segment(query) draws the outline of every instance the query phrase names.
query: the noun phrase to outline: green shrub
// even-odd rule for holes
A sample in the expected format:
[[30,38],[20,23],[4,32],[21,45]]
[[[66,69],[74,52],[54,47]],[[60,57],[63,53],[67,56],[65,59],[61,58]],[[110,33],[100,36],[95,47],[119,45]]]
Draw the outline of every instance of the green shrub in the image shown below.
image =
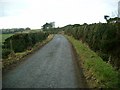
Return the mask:
[[73,45],[76,51],[80,58],[79,61],[80,59],[79,63],[83,62],[81,63],[83,63],[83,67],[87,72],[90,71],[91,71],[90,75],[88,76],[93,76],[97,79],[94,80],[94,83],[96,80],[96,85],[97,87],[106,88],[116,88],[120,87],[119,84],[120,80],[118,75],[120,74],[116,71],[115,70],[111,65],[103,61],[102,58],[97,55],[97,54],[87,47],[88,46],[79,41],[74,39],[75,38],[69,37],[68,38]]
[[11,50],[7,49],[3,49],[2,52],[2,58],[4,59],[8,58],[8,56],[11,52]]
[[73,25],[70,25],[63,27],[63,29],[65,32],[65,34],[73,36],[75,39],[80,40],[84,43],[87,43],[91,49],[95,51],[95,52],[99,52],[102,54],[100,54],[103,58],[103,60],[107,61],[108,59],[106,58],[111,57],[112,59],[111,58],[110,62],[114,67],[116,67],[120,68],[120,59],[119,61],[120,55],[120,28],[119,30],[120,26],[120,23],[96,23],[94,24],[85,24],[77,26]]
[[35,32],[37,33],[30,33],[16,34],[6,39],[4,43],[3,48],[10,49],[11,49],[15,52],[22,52],[26,50],[30,47],[33,47],[37,42],[41,42],[47,38],[49,34],[47,33],[39,32]]

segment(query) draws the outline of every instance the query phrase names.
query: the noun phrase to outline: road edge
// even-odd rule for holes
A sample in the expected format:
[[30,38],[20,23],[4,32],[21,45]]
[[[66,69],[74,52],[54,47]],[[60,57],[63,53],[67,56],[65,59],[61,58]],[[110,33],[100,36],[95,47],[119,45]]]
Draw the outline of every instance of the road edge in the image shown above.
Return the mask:
[[26,53],[20,56],[17,57],[19,58],[14,58],[18,56],[17,55],[15,56],[13,55],[12,59],[14,59],[14,62],[10,63],[9,65],[4,68],[2,68],[2,73],[5,73],[14,68],[21,63],[31,56],[33,54],[36,52],[48,43],[53,39],[55,35],[54,34],[50,35],[49,35],[47,39],[42,42],[37,43],[33,48],[31,51],[26,51],[28,50],[25,51]]
[[[84,86],[82,88],[89,88],[86,78],[85,77],[83,72],[83,68],[80,62],[80,58],[79,58],[79,55],[77,53],[72,43],[71,43],[71,41],[67,38],[67,36],[63,35],[68,41],[70,43],[71,50],[73,55],[72,56],[73,56],[74,65],[77,65],[77,66],[74,66],[76,68],[78,67],[78,70],[77,70],[78,71],[76,75],[79,79],[78,82],[80,85],[81,81],[80,80],[82,80],[82,85]],[[78,70],[79,70],[79,71]]]

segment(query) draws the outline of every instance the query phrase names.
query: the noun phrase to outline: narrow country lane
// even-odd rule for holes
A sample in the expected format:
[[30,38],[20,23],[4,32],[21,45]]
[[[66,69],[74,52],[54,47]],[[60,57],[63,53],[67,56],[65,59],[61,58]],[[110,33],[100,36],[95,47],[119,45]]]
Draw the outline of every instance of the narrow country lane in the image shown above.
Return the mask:
[[76,64],[74,59],[74,55],[72,51],[70,43],[68,41],[64,36],[60,35],[55,35],[55,36],[52,41],[51,41],[39,50],[37,51],[24,61],[21,63],[16,67],[3,75],[3,88],[80,88],[84,87],[84,86],[81,79],[80,81],[80,76],[77,64]]

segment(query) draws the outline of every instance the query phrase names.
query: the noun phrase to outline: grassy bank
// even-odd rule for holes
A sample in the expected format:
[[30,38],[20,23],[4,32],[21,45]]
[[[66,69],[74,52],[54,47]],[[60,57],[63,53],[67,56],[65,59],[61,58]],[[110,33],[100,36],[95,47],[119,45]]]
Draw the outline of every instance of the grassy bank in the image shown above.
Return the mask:
[[89,48],[88,46],[79,41],[74,39],[73,37],[67,36],[66,36],[73,45],[73,46],[75,49],[79,57],[79,66],[80,64],[83,68],[84,74],[88,83],[89,87],[94,88],[113,88],[118,87],[118,81],[119,83],[118,79],[119,81],[118,77],[119,79],[118,75],[118,72],[114,70],[114,68],[109,64],[103,61],[101,57],[100,57],[94,52],[90,49]]
[[40,48],[51,40],[53,40],[51,39],[55,36],[53,35],[49,35],[47,39],[41,42],[36,43],[32,48],[32,49],[24,51],[24,52],[15,53],[11,53],[8,57],[7,59],[3,59],[2,61],[3,65],[2,66],[3,70],[6,70],[7,69],[14,64],[22,60],[27,56],[31,54],[40,49]]

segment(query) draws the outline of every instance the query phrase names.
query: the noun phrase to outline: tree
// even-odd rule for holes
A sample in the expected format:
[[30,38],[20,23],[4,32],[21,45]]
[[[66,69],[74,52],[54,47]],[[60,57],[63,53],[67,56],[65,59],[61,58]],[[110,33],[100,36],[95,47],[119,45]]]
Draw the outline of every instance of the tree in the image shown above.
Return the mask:
[[108,19],[109,16],[107,15],[105,15],[104,18],[107,22],[107,24],[109,20]]
[[28,26],[25,30],[31,30]]
[[51,23],[46,23],[42,26],[43,30],[45,30],[50,29],[55,27],[55,22],[49,22]]

